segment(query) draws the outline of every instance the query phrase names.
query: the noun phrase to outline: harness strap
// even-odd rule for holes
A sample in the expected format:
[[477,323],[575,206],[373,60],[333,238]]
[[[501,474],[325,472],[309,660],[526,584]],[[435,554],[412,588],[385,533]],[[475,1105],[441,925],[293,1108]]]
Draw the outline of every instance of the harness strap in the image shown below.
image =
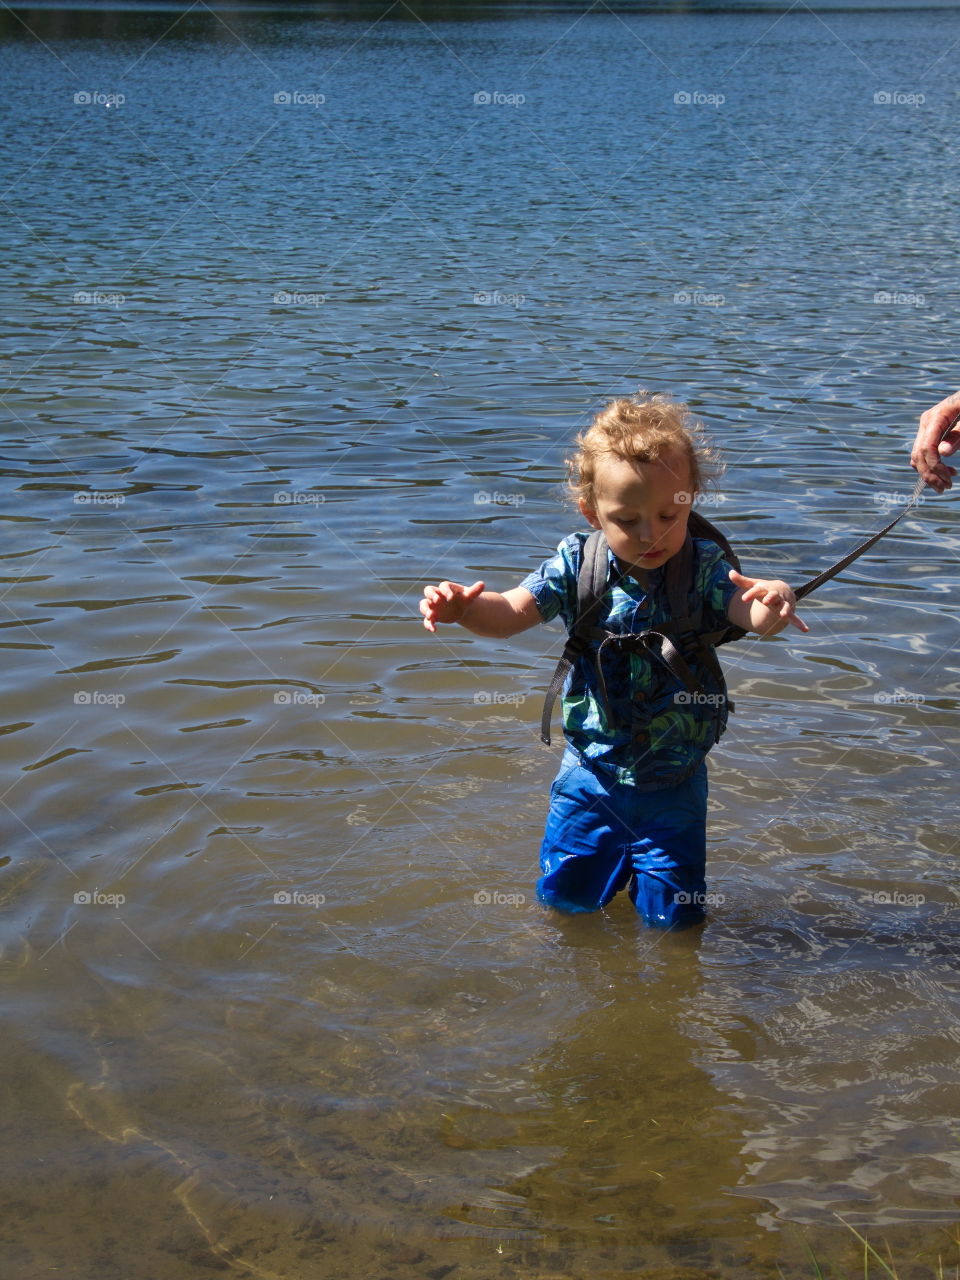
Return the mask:
[[569,641],[558,663],[545,698],[541,719],[541,741],[547,746],[551,745],[550,728],[555,701],[562,689],[566,680],[574,665],[577,655],[570,655],[571,644]]
[[701,687],[686,661],[670,637],[661,631],[650,629],[642,632],[621,634],[607,632],[599,647],[596,657],[597,674],[605,713],[608,720],[612,720],[612,716],[607,687],[602,664],[604,650],[611,644],[620,651],[634,652],[647,651],[660,658],[672,673],[691,694]]
[[[583,543],[577,581],[577,615],[547,692],[541,718],[541,739],[547,746],[551,745],[550,730],[554,704],[576,662],[585,652],[594,636],[596,621],[602,611],[609,573],[606,540],[601,530],[594,530]],[[610,581],[610,586],[615,585],[623,575],[619,574]]]
[[[671,636],[661,630],[649,629],[636,633],[613,633],[597,628],[594,623],[602,611],[606,592],[624,577],[622,570],[608,580],[607,542],[601,530],[594,530],[584,542],[577,581],[577,616],[547,690],[541,717],[541,741],[551,746],[550,729],[554,706],[572,669],[594,640],[600,639],[596,665],[603,707],[608,720],[612,718],[608,691],[602,664],[603,652],[609,644],[632,653],[644,649],[661,659],[677,680],[691,693],[698,692],[700,685],[674,639],[688,635],[716,678],[722,681],[722,670],[712,651],[707,649],[698,634],[702,615],[702,606],[690,615],[689,592],[693,574],[694,543],[689,531],[681,551],[668,562],[665,584],[671,615]],[[733,639],[744,633],[733,627],[716,634]],[[701,517],[700,536],[708,522]]]
[[795,590],[796,599],[801,599],[840,572],[871,547],[897,524],[917,503],[925,484],[922,476],[918,476],[914,490],[908,502],[897,516],[880,530],[855,548],[839,561],[817,576]]
[[692,537],[688,530],[681,550],[667,562],[664,584],[666,588],[670,619],[677,629],[695,631],[699,629],[700,617],[702,613],[702,604],[698,603],[694,614],[690,616],[690,592],[693,576],[693,559],[694,549]]

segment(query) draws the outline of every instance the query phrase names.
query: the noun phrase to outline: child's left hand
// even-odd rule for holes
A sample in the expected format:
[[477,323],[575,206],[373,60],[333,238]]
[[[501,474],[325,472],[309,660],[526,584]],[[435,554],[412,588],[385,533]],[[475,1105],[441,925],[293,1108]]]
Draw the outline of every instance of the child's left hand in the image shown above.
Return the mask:
[[[787,583],[777,580],[766,580],[750,578],[732,569],[728,576],[741,590],[741,595],[732,599],[728,615],[737,625],[764,635],[780,631],[787,621],[805,633],[809,631],[808,627],[796,613],[797,600],[794,592]],[[759,610],[752,605],[757,601],[763,608]]]

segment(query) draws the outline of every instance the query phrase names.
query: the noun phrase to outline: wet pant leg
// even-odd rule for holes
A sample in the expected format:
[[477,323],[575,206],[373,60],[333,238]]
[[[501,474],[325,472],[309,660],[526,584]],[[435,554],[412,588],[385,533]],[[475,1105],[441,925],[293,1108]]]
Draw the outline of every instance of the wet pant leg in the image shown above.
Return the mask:
[[542,875],[537,884],[538,898],[545,904],[566,912],[594,911],[606,905],[619,890],[629,885],[631,899],[648,924],[673,927],[700,922],[704,917],[707,783],[705,762],[687,781],[665,791],[643,792],[624,784],[609,781],[583,765],[575,752],[567,750],[551,792],[551,804],[540,855]]
[[679,928],[704,920],[706,841],[707,776],[705,761],[692,776],[677,786],[664,791],[640,794],[639,811],[630,826],[636,834],[630,845],[630,860],[634,875],[629,887],[631,899],[647,924]]

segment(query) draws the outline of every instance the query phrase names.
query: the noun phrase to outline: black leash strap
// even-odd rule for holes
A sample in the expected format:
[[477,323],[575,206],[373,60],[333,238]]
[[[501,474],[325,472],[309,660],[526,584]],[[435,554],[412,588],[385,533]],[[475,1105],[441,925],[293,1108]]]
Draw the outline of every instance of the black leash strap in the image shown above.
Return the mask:
[[925,482],[922,477],[918,476],[914,490],[908,502],[897,516],[879,531],[856,547],[839,561],[795,590],[795,595],[798,601],[839,573],[892,529],[916,505],[925,486]]

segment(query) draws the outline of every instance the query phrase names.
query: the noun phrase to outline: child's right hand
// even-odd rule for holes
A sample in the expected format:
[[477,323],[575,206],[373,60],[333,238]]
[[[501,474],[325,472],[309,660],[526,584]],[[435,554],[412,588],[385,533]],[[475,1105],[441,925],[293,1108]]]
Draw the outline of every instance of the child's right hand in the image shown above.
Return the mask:
[[434,585],[424,586],[424,594],[419,607],[424,617],[424,627],[431,632],[436,632],[436,623],[455,623],[460,621],[467,608],[484,590],[485,583],[479,580],[469,587],[447,581]]

